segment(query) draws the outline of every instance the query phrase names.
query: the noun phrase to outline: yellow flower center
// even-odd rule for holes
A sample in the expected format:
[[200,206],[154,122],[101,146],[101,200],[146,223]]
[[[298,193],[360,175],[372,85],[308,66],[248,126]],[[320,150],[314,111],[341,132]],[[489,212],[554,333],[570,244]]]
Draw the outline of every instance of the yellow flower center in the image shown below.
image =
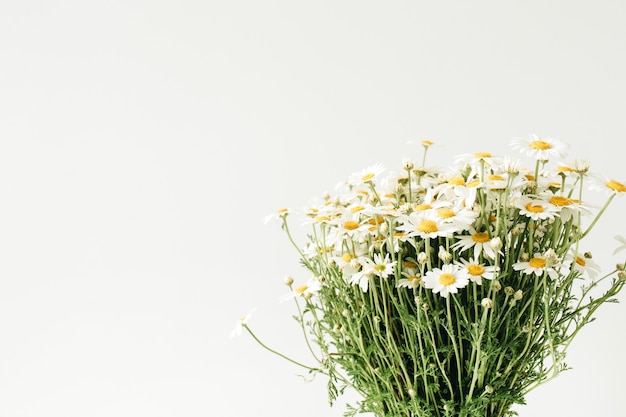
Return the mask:
[[365,207],[360,205],[350,208],[352,209],[349,210],[353,213],[356,213],[360,211],[364,210]]
[[455,214],[453,210],[449,208],[440,208],[437,212],[438,216],[441,218],[450,218],[455,216]]
[[361,180],[364,182],[366,182],[372,179],[375,175],[374,173],[369,173],[362,176]]
[[377,216],[370,218],[368,221],[369,224],[373,225],[380,224],[384,222],[384,218],[381,216]]
[[478,178],[467,183],[467,186],[471,188],[472,187],[476,187],[480,184],[480,180]]
[[585,265],[586,267],[586,260],[585,262],[584,258],[577,256],[575,262],[579,265],[584,267]]
[[456,280],[454,275],[450,273],[442,273],[439,277],[439,282],[443,285],[448,286],[453,284]]
[[528,203],[525,207],[528,212],[535,213],[540,213],[544,212],[544,208],[540,205],[533,205],[532,203]]
[[566,166],[557,166],[556,169],[557,172],[572,172],[574,171],[573,168]]
[[305,292],[308,288],[308,286],[307,285],[304,285],[300,286],[295,289],[295,293],[297,294],[301,294]]
[[477,243],[484,243],[488,241],[489,240],[489,236],[488,233],[484,232],[478,232],[472,235],[472,240]]
[[332,219],[328,216],[317,216],[315,219],[316,222],[320,222],[329,221]]
[[535,180],[535,176],[532,174],[527,174],[526,173],[525,178],[530,181],[534,181]]
[[414,206],[414,209],[417,211],[422,211],[427,210],[433,207],[429,204],[423,203],[425,204],[419,204]]
[[449,184],[454,185],[465,185],[465,181],[463,177],[453,177],[448,180],[448,182]]
[[429,220],[421,220],[418,226],[417,227],[418,230],[425,233],[433,233],[438,231],[437,223],[435,221]]
[[493,181],[501,181],[505,179],[502,176],[493,174],[488,176],[488,180]]
[[467,269],[468,273],[474,276],[479,276],[483,274],[485,270],[485,269],[482,265],[476,264],[468,264]]
[[546,260],[542,258],[533,258],[529,260],[529,265],[534,268],[544,268],[546,265]]
[[545,141],[539,140],[535,140],[530,143],[530,147],[534,149],[541,150],[545,150],[550,149],[552,148],[551,144]]
[[421,277],[419,276],[411,276],[407,277],[407,280],[412,283],[415,282],[417,282],[416,283],[421,281]]
[[352,259],[352,256],[348,253],[344,253],[341,258],[343,262],[348,263],[350,263]]
[[381,272],[385,271],[386,267],[386,265],[384,264],[378,264],[374,266],[374,268],[375,270]]
[[426,146],[429,146],[434,144],[435,143],[429,140],[422,140],[421,143]]
[[349,221],[345,221],[343,225],[344,229],[349,230],[354,230],[358,228],[359,227],[359,223],[357,221],[351,220],[347,220]]
[[277,209],[277,214],[282,215],[282,214],[286,214],[289,210],[288,208],[282,208],[278,210]]
[[606,184],[607,187],[612,190],[619,192],[626,192],[626,185],[614,180],[609,180]]
[[402,263],[405,268],[416,268],[418,266],[415,262],[407,260],[406,260]]
[[485,152],[479,152],[474,154],[474,157],[478,159],[483,158],[488,158],[492,156],[491,153]]
[[566,197],[562,196],[552,196],[549,201],[553,204],[557,206],[566,206],[572,203],[572,200]]

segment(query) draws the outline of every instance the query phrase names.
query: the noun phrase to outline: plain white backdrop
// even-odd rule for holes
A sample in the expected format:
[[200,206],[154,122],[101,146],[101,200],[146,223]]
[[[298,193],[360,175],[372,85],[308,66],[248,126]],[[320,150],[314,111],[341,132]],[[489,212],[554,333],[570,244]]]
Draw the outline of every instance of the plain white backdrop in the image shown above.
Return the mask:
[[[508,139],[533,133],[560,138],[571,145],[571,156],[589,158],[593,170],[625,180],[626,5],[619,1],[484,1],[468,2],[384,1],[27,1],[0,1],[0,417],[342,416],[342,405],[328,407],[323,378],[304,383],[300,370],[261,349],[250,337],[228,338],[238,318],[256,307],[250,323],[267,344],[304,361],[307,357],[289,303],[280,304],[284,275],[307,279],[278,224],[263,225],[263,218],[281,207],[301,208],[354,172],[379,161],[394,170],[404,157],[416,157],[418,151],[405,143],[412,138],[433,140],[432,164],[447,165],[455,154],[482,151],[509,153]],[[520,416],[623,416],[626,366],[626,303],[605,306],[571,346],[568,362],[574,369],[530,394]],[[614,234],[626,234],[623,216],[626,200],[620,198],[610,207],[588,245],[605,271],[613,267]]]

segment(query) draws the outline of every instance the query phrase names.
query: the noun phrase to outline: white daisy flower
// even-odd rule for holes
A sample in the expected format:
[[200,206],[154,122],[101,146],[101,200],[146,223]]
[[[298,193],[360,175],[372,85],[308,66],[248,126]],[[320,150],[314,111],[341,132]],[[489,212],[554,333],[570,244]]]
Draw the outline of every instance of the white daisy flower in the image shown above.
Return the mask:
[[459,269],[458,265],[452,264],[442,265],[442,268],[435,268],[432,270],[427,272],[424,278],[424,283],[425,287],[433,290],[433,293],[439,293],[442,297],[447,298],[449,293],[457,293],[459,289],[465,287],[469,282],[469,278],[466,272]]
[[573,248],[568,255],[567,260],[571,265],[571,269],[575,270],[579,272],[583,275],[587,276],[593,280],[598,276],[601,271],[601,267],[589,256],[577,254]]
[[626,185],[623,183],[608,177],[599,174],[589,175],[589,188],[592,189],[606,192],[609,194],[622,194],[626,193]]
[[563,142],[554,138],[540,138],[532,133],[526,138],[515,138],[511,139],[510,144],[514,150],[518,150],[532,158],[545,161],[553,158],[558,159],[563,158],[567,150],[567,145]]
[[383,259],[381,254],[375,253],[373,257],[373,261],[370,259],[365,259],[363,266],[366,272],[377,276],[381,278],[386,278],[394,272],[394,268],[397,262],[395,261],[391,262],[389,258],[388,252]]
[[513,266],[514,270],[518,271],[522,271],[525,275],[537,274],[535,275],[540,276],[547,273],[552,280],[558,278],[558,272],[554,268],[556,265],[551,262],[548,262],[548,259],[540,254],[535,254],[535,256],[528,261],[514,263]]
[[542,220],[554,218],[558,212],[558,208],[554,205],[546,201],[536,198],[532,198],[527,196],[523,196],[516,200],[514,205],[520,209],[520,213],[534,220]]
[[266,225],[269,221],[276,220],[281,220],[285,218],[286,216],[290,214],[291,210],[288,208],[281,208],[276,211],[276,212],[266,216],[264,219],[264,223],[266,223]]
[[375,165],[368,167],[365,169],[358,172],[352,174],[349,178],[348,182],[351,184],[356,185],[368,183],[376,181],[385,169],[382,164],[375,164]]
[[397,288],[403,288],[401,287],[407,288],[416,289],[420,286],[422,279],[415,268],[407,268],[402,271],[403,278],[399,279],[396,285]]
[[474,282],[479,285],[482,285],[482,278],[492,280],[498,270],[495,265],[485,266],[484,264],[480,263],[475,260],[471,262],[465,259],[461,259],[460,264],[460,269],[466,272],[470,280],[470,281]]
[[472,210],[461,208],[457,208],[447,205],[440,207],[436,210],[436,216],[444,223],[453,225],[458,231],[467,230],[477,217],[478,213]]
[[241,317],[237,322],[234,329],[231,331],[230,336],[231,338],[242,335],[243,327],[246,326],[253,313],[256,309],[252,309],[249,313],[244,316]]
[[441,219],[433,216],[428,216],[417,211],[406,216],[399,217],[400,225],[396,228],[401,231],[406,232],[408,236],[418,236],[424,239],[442,237],[451,237],[457,229],[454,225],[446,223]]
[[481,253],[493,260],[497,254],[491,244],[491,238],[487,232],[477,232],[473,227],[469,227],[469,235],[457,236],[459,240],[451,246],[451,249],[459,249],[460,253],[473,247],[473,258],[477,260]]
[[295,288],[289,293],[282,297],[281,302],[298,297],[310,298],[317,292],[321,289],[321,282],[315,278],[310,278],[306,284],[299,286]]

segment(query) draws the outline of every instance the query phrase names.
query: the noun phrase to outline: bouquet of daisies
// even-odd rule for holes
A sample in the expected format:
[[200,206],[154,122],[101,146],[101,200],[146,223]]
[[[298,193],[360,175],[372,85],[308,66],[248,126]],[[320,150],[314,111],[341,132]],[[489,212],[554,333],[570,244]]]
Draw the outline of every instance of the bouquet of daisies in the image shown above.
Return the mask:
[[[499,158],[487,153],[458,156],[452,168],[442,170],[425,167],[425,159],[432,142],[422,140],[423,154],[420,167],[406,159],[397,173],[387,172],[380,164],[351,175],[333,195],[325,195],[321,204],[304,210],[310,232],[308,242],[298,245],[289,230],[290,209],[281,209],[275,214],[312,277],[299,284],[289,277],[286,281],[297,307],[297,318],[314,363],[308,366],[266,346],[256,337],[243,317],[236,330],[246,329],[262,346],[310,371],[327,375],[330,404],[348,387],[357,391],[363,400],[347,407],[346,416],[368,411],[378,416],[462,416],[491,417],[511,415],[513,404],[522,404],[526,394],[568,368],[564,361],[568,346],[603,303],[614,302],[626,279],[623,263],[604,276],[583,241],[615,196],[626,192],[624,183],[590,174],[586,161],[550,166],[551,161],[561,161],[567,146],[558,139],[531,137],[511,140],[512,147],[525,153],[534,162],[528,170],[512,157]],[[592,187],[608,192],[607,202],[600,208],[587,205],[585,191]],[[621,249],[626,248],[626,241],[619,237]]]

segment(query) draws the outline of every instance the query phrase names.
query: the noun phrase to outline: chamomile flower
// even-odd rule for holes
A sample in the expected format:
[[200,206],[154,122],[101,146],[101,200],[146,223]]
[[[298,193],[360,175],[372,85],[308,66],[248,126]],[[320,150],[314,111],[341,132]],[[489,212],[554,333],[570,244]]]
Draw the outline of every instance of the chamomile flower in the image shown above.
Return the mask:
[[266,225],[269,221],[276,220],[282,220],[287,216],[290,214],[291,210],[288,208],[281,208],[276,211],[276,212],[266,216],[264,219],[264,223],[266,223]]
[[382,255],[379,253],[375,253],[373,257],[373,261],[368,258],[365,261],[363,266],[366,271],[381,278],[386,278],[394,272],[394,268],[397,262],[395,261],[391,262],[389,258],[388,252],[383,259]]
[[433,293],[439,294],[446,299],[450,293],[457,293],[459,289],[465,287],[469,282],[469,278],[466,272],[461,270],[457,264],[447,264],[442,266],[442,268],[435,268],[432,270],[427,272],[424,278],[424,286],[429,289],[433,289]]
[[453,207],[447,204],[436,209],[436,216],[442,223],[453,225],[457,231],[463,230],[467,230],[477,217],[478,213],[468,209],[463,208]]
[[589,187],[591,189],[603,191],[611,195],[614,194],[622,194],[626,193],[626,185],[622,182],[616,180],[599,174],[594,174],[589,177],[590,182]]
[[410,288],[414,290],[420,287],[422,281],[422,277],[418,273],[416,269],[408,268],[402,271],[402,277],[404,278],[399,279],[396,285],[397,288]]
[[520,209],[520,214],[524,215],[534,220],[543,220],[555,217],[559,209],[554,205],[544,200],[539,199],[526,196],[523,196],[515,201],[515,206]]
[[515,138],[511,139],[510,144],[514,150],[518,150],[530,157],[539,160],[546,161],[552,159],[559,159],[565,156],[567,149],[567,145],[563,142],[554,138],[540,138],[532,133],[526,138]]
[[375,182],[385,170],[384,166],[381,164],[376,164],[358,172],[352,174],[349,178],[348,183],[354,185],[366,184],[371,182]]
[[462,271],[466,272],[470,280],[470,281],[474,282],[479,285],[482,285],[482,277],[488,280],[492,280],[498,270],[495,265],[491,265],[487,266],[475,260],[473,261],[469,261],[465,259],[460,259],[460,267]]
[[424,239],[442,237],[451,237],[457,229],[453,224],[446,223],[440,218],[435,217],[422,214],[419,212],[415,212],[405,216],[398,217],[399,225],[397,229],[401,231],[406,232],[408,236],[418,236]]
[[290,292],[283,296],[282,301],[284,301],[298,297],[310,298],[321,289],[321,283],[319,279],[315,278],[310,278],[306,284],[296,287]]
[[257,309],[252,309],[249,313],[244,316],[240,317],[237,322],[234,329],[231,331],[230,336],[232,338],[241,335],[243,330],[244,326],[246,326],[252,315],[252,313]]
[[547,259],[547,257],[540,254],[535,254],[534,257],[526,261],[517,262],[513,264],[513,268],[517,271],[521,271],[523,274],[530,275],[534,273],[535,275],[540,276],[546,272],[551,279],[557,279],[559,275],[555,268],[555,267],[559,265],[555,265]]
[[590,254],[577,254],[573,248],[569,253],[566,259],[571,265],[571,269],[577,271],[593,280],[598,276],[601,271],[600,267],[592,258]]
[[473,258],[476,259],[482,254],[491,259],[495,259],[496,253],[491,244],[491,239],[488,233],[483,231],[476,231],[473,227],[469,227],[469,235],[456,236],[459,240],[450,247],[453,249],[458,249],[462,252],[467,250],[473,248]]

